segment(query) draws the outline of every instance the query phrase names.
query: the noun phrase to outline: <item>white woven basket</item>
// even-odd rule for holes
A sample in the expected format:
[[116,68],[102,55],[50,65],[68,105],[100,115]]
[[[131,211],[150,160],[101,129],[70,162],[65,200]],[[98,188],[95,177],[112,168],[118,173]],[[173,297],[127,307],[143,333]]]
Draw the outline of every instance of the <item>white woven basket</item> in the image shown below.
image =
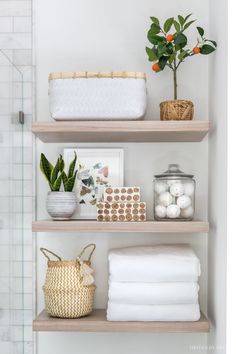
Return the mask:
[[56,120],[134,120],[143,119],[146,109],[147,102],[146,85],[146,74],[138,72],[114,72],[110,73],[100,72],[69,72],[65,73],[53,73],[49,75],[49,103],[51,116]]

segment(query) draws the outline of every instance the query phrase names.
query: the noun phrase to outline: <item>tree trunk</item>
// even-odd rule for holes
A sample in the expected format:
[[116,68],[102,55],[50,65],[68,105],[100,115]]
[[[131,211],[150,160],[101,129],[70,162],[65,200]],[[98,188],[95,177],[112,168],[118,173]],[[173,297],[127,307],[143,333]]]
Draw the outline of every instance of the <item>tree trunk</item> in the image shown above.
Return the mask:
[[177,98],[177,68],[175,67],[173,71],[174,77],[174,100],[178,99]]

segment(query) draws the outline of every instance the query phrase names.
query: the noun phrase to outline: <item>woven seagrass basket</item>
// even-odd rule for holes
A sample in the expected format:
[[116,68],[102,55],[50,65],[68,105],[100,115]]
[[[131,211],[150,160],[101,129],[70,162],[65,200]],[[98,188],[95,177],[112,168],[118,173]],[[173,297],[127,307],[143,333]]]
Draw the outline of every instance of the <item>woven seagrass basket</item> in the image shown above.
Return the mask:
[[[85,316],[92,312],[93,308],[95,288],[95,285],[83,285],[83,278],[80,271],[82,263],[81,258],[86,250],[91,247],[91,252],[89,253],[88,260],[82,261],[90,267],[91,262],[91,258],[96,246],[93,243],[84,248],[76,260],[63,260],[56,254],[44,248],[40,249],[48,260],[48,267],[45,282],[43,287],[45,302],[45,306],[47,313],[53,317],[66,318],[77,318]],[[48,255],[49,253],[58,259],[56,261],[52,261]]]
[[174,100],[170,101],[165,101],[160,103],[160,116],[161,120],[192,120],[193,118],[194,110],[194,106],[192,102],[191,101],[183,100]]

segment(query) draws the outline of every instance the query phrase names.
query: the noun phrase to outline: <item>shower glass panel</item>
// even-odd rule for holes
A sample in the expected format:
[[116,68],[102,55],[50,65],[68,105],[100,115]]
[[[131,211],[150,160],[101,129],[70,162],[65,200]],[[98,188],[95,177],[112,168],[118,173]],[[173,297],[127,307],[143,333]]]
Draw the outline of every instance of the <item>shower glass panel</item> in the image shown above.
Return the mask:
[[[25,174],[27,170],[27,165],[24,160],[26,153],[25,142],[28,138],[24,130],[24,74],[21,69],[14,65],[12,57],[12,51],[4,51],[0,50],[0,354],[20,354],[33,353],[32,342],[31,324],[32,314],[32,293],[31,258],[29,254],[31,248],[28,228],[27,211],[33,213],[28,209],[32,208],[31,203],[26,194],[26,181]],[[29,196],[33,195],[28,192]]]

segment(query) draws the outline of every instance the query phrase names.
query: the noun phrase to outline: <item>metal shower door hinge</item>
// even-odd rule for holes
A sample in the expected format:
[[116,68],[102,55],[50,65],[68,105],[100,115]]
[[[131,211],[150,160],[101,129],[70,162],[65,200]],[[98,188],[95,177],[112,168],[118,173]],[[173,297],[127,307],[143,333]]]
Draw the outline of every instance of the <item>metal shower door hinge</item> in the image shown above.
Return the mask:
[[19,123],[23,125],[24,123],[24,112],[23,111],[19,111]]

